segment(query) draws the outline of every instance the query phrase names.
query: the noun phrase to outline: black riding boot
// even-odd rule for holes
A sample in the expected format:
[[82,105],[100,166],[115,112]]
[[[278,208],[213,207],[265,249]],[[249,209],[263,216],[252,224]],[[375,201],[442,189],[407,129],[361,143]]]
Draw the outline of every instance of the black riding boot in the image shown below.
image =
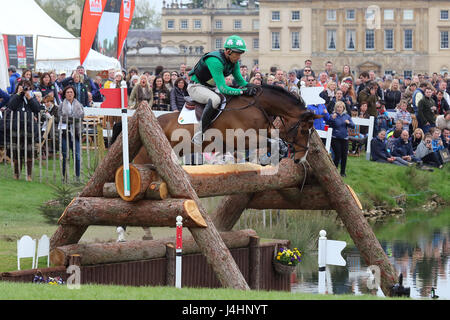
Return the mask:
[[201,120],[201,129],[200,131],[200,127],[192,139],[192,142],[197,145],[202,145],[203,139],[203,133],[208,129],[211,124],[212,121],[219,111],[213,108],[212,105],[212,101],[210,98],[205,106],[205,110],[204,108]]

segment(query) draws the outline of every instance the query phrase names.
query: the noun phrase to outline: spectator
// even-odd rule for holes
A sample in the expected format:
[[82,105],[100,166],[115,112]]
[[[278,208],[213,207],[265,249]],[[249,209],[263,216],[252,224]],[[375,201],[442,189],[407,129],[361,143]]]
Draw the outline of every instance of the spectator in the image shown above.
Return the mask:
[[[344,100],[346,101],[347,106],[353,106],[353,105],[357,103],[357,98],[351,81],[350,78],[345,78],[342,82],[340,86],[341,91],[342,89]],[[347,101],[351,102],[351,105],[348,104]]]
[[432,136],[432,146],[433,152],[439,153],[437,152],[440,150],[446,149],[444,148],[443,142],[441,138],[441,130],[438,128],[435,127],[431,129],[430,132]]
[[443,143],[444,148],[445,148],[450,151],[450,129],[446,128],[445,128],[442,130],[441,139]]
[[130,95],[130,109],[134,109],[143,101],[147,101],[149,106],[152,107],[153,103],[154,96],[153,95],[153,91],[148,81],[147,76],[143,74],[139,78],[139,83],[134,86],[132,91]]
[[343,79],[350,78],[351,78],[352,82],[354,81],[354,78],[351,72],[350,66],[348,65],[344,65],[343,67],[343,71],[340,73],[339,78],[339,82],[342,83]]
[[401,166],[407,166],[408,162],[399,157],[393,157],[387,149],[385,138],[386,136],[386,131],[382,128],[378,133],[376,137],[371,140],[371,160],[377,162],[390,163]]
[[415,114],[415,112],[412,105],[412,98],[414,93],[417,88],[416,84],[415,83],[411,83],[406,89],[403,95],[403,99],[407,101],[408,109],[409,112],[413,114]]
[[447,93],[441,90],[438,90],[433,96],[433,100],[434,98],[436,108],[435,115],[441,115],[443,114],[450,109],[449,105],[445,99],[444,98],[444,94]]
[[449,104],[450,106],[450,94],[448,93],[447,86],[447,82],[445,81],[441,81],[439,84],[439,90],[443,92],[443,97],[446,101],[448,106]]
[[179,72],[179,76],[185,78],[186,73],[187,75],[186,64],[182,63],[181,63],[180,65]]
[[384,102],[385,101],[377,101],[376,105],[377,113],[376,119],[375,122],[375,129],[377,132],[381,129],[388,130],[392,127],[392,123],[391,119],[385,109]]
[[162,74],[163,83],[169,93],[173,88],[173,85],[171,81],[171,73],[168,71],[164,71]]
[[93,84],[92,91],[92,98],[93,102],[103,102],[103,96],[100,91],[102,88],[102,79],[100,76],[96,76]]
[[412,121],[411,115],[407,110],[407,104],[406,100],[401,100],[398,105],[396,111],[396,113],[394,118],[394,122],[401,121],[403,125],[403,130],[408,130],[409,132],[409,126],[411,125]]
[[355,126],[349,114],[347,114],[344,102],[338,101],[334,108],[334,112],[329,119],[328,122],[331,128],[333,128],[331,145],[333,150],[334,156],[334,165],[338,168],[340,163],[340,173],[342,177],[346,177],[346,166],[348,151],[348,128],[354,128]]
[[[58,107],[58,116],[60,120],[58,129],[62,131],[62,137],[61,139],[63,159],[62,168],[63,179],[66,180],[66,164],[68,143],[70,148],[74,154],[76,180],[79,181],[80,175],[80,147],[79,130],[81,130],[81,122],[84,117],[84,113],[83,104],[78,101],[76,97],[77,91],[75,87],[71,86],[67,86],[63,91],[63,102]],[[79,75],[78,73],[73,77],[79,79]],[[78,84],[84,87],[84,84],[78,83]],[[72,149],[75,143],[75,151]]]
[[[153,75],[158,76],[162,76],[162,71],[163,73],[164,67],[160,65],[158,66],[156,66],[155,70],[155,74]],[[148,75],[147,76],[148,78]]]
[[432,88],[426,88],[424,92],[424,97],[418,102],[417,116],[419,127],[426,133],[433,127],[435,126],[435,116],[432,108],[436,106],[432,97],[432,92],[433,92]]
[[4,111],[3,110],[9,101],[10,97],[10,95],[5,91],[1,89],[0,90],[0,111]]
[[450,129],[450,111],[445,111],[447,112],[443,115],[439,115],[436,119],[436,126],[442,130],[445,128],[446,128]]
[[[427,88],[428,84],[425,82],[421,82],[419,86],[414,92],[412,98],[412,106],[415,114],[418,116],[418,105],[420,101],[424,97],[425,93],[425,89]],[[420,125],[420,120],[419,122],[419,127]]]
[[[325,68],[324,72],[326,73],[327,77],[327,81],[323,82],[320,78],[320,75],[319,77],[320,83],[321,81],[324,85],[328,81],[328,77],[331,77],[332,74],[336,72],[333,71],[333,63],[331,61],[327,61],[325,64]],[[337,79],[331,79],[336,82],[337,82]]]
[[57,100],[57,101],[61,102],[61,98],[60,94],[62,93],[62,89],[58,81],[58,77],[56,73],[57,72],[52,71],[48,74],[50,74],[50,77],[52,85],[54,85],[57,93],[57,98],[55,97]]
[[275,75],[275,80],[279,82],[281,82],[286,85],[286,79],[285,79],[283,70],[279,69],[277,69]]
[[183,97],[188,96],[187,89],[187,85],[186,81],[182,78],[180,76],[175,82],[174,87],[170,93],[170,100],[171,110],[174,111],[181,111],[185,103],[185,98]]
[[256,77],[254,77],[250,79],[250,83],[255,84],[253,85],[261,86],[262,84],[262,79],[255,76]]
[[152,89],[153,93],[153,104],[152,109],[155,110],[160,110],[167,111],[169,110],[170,102],[170,96],[169,92],[163,82],[163,80],[161,76],[157,76],[154,81]]
[[[333,113],[334,108],[336,103],[339,101],[345,102],[344,98],[343,97],[343,92],[340,90],[336,90],[335,96],[332,98],[331,99],[327,106],[327,110],[330,114]],[[347,114],[350,114],[349,111],[351,112],[351,108],[346,106],[348,105],[346,104],[345,104],[346,108]]]
[[83,83],[81,83],[80,75],[78,72],[74,72],[71,77],[65,79],[63,83],[65,87],[70,86],[72,86],[75,91],[75,95],[77,98],[77,102],[81,103],[84,106],[88,106],[88,97],[87,93],[88,91],[86,87]]
[[76,70],[77,72],[80,76],[80,82],[84,84],[89,92],[92,92],[93,82],[89,76],[88,78],[87,72],[86,74],[84,66],[80,65],[81,66],[78,66]]
[[416,162],[421,161],[415,157],[413,148],[411,143],[409,139],[409,131],[404,129],[401,133],[400,138],[395,142],[394,149],[391,154],[396,157],[399,157],[404,160],[410,162]]
[[399,89],[399,82],[397,79],[393,79],[395,80],[392,80],[391,84],[388,90],[386,90],[385,97],[386,105],[386,109],[392,111],[393,111],[400,102],[401,98],[401,92]]
[[334,103],[337,101],[335,100],[333,104],[333,105],[330,105],[331,100],[335,97],[336,89],[336,84],[334,81],[330,80],[327,85],[325,90],[322,91],[319,96],[323,99],[325,100],[325,104],[327,107],[328,112],[330,113],[334,110]]
[[442,168],[443,166],[442,160],[441,159],[439,155],[434,152],[433,153],[432,144],[432,137],[430,133],[426,133],[424,138],[421,142],[417,147],[415,154],[416,158],[420,159],[423,163],[423,164],[427,164],[438,168]]
[[132,94],[131,93],[136,84],[139,83],[139,76],[137,75],[133,75],[128,83],[127,88],[127,92],[128,96]]
[[175,81],[180,77],[177,71],[172,71],[171,74],[171,82],[173,87],[175,87]]
[[[133,75],[134,76],[138,77],[138,82],[139,80],[138,71],[137,67],[130,67],[128,71],[128,75],[126,77],[127,87],[129,88],[134,86],[132,82]],[[131,90],[130,91],[131,93]]]
[[411,139],[411,144],[414,152],[415,150],[416,152],[417,147],[424,138],[424,134],[422,129],[418,128],[416,128],[413,133],[413,134],[410,139]]
[[288,72],[288,86],[290,85],[294,85],[298,87],[299,87],[299,80],[296,76],[296,74],[295,70],[292,70]]
[[16,68],[14,65],[10,65],[9,69],[8,67],[9,81],[10,85],[9,86],[7,89],[8,94],[12,94],[15,92],[16,82],[17,79],[20,78],[20,74],[18,72],[17,74]]
[[32,76],[32,82],[35,88],[37,88],[39,86],[40,80],[40,75],[37,73],[33,73]]
[[112,88],[111,85],[115,83],[115,76],[116,72],[115,69],[109,69],[108,72],[108,78],[106,82],[104,83],[104,87],[105,89]]
[[358,103],[361,104],[366,101],[368,108],[368,112],[370,116],[374,116],[376,118],[378,114],[377,113],[377,106],[376,102],[378,101],[377,90],[379,85],[375,82],[369,82],[364,89],[359,92],[358,97]]
[[41,75],[39,86],[37,88],[38,91],[41,92],[43,98],[44,98],[48,95],[52,96],[56,101],[56,105],[60,103],[58,92],[55,86],[51,81],[51,77],[49,73],[45,72]]
[[313,70],[312,69],[312,61],[309,59],[308,58],[305,62],[305,67],[297,72],[297,77],[298,79],[302,79],[305,76],[307,76],[312,75],[314,78],[315,76],[315,74]]
[[361,83],[358,86],[356,90],[356,94],[359,99],[359,97],[360,93],[364,90],[371,81],[370,82],[370,77],[368,72],[364,71],[360,74],[359,78]]
[[324,90],[326,89],[328,81],[328,74],[325,72],[323,72],[319,74],[319,76],[317,86],[320,86],[324,88]]
[[[362,133],[361,130],[361,126],[355,124],[355,128],[349,128],[348,131],[349,139],[352,143],[352,148],[349,153],[349,155],[359,156],[360,153],[363,147],[367,142],[367,134]],[[353,118],[358,118],[358,109],[356,106],[352,107],[351,116]]]
[[[33,138],[32,131],[32,127],[34,127],[34,132],[38,132],[37,122],[35,119],[40,111],[41,108],[39,103],[33,93],[33,85],[31,81],[25,78],[17,84],[15,94],[12,95],[8,103],[8,109],[14,113],[14,119],[12,122],[12,131],[16,133],[20,137],[19,141],[20,151],[18,148],[17,144],[9,145],[9,154],[12,155],[14,166],[14,179],[19,179],[21,168],[25,161],[25,151],[27,160],[26,166],[27,170],[27,181],[32,181],[32,164],[33,155],[32,150],[32,145],[39,142],[37,133]],[[17,126],[17,119],[19,119],[19,129]],[[11,124],[8,122],[7,127],[9,128]],[[26,129],[27,134],[25,137],[25,130]],[[7,114],[6,119],[10,118]]]
[[266,84],[269,85],[273,85],[274,81],[275,81],[275,77],[271,75],[269,75],[266,80]]
[[364,102],[360,104],[358,112],[358,117],[366,119],[368,119],[370,118],[370,114],[368,112],[368,106],[367,102]]

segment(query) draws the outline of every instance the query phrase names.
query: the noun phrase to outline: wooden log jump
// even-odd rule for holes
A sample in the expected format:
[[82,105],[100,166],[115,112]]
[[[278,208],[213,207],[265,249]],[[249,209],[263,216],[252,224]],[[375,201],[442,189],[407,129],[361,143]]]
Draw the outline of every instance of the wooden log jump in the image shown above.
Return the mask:
[[121,225],[151,227],[149,226],[170,227],[174,227],[177,216],[183,216],[183,224],[187,227],[205,227],[207,226],[199,211],[196,202],[190,199],[168,199],[159,201],[153,200],[143,200],[133,203],[124,201],[119,198],[112,199],[96,197],[79,197],[74,199],[64,212],[58,222],[59,224],[78,225],[103,225],[116,226]]
[[[79,254],[82,258],[81,260],[83,265],[88,265],[142,260],[147,259],[160,258],[166,256],[166,245],[175,243],[175,237],[163,238],[165,239],[137,241],[99,243],[75,244],[58,247],[52,250],[50,254],[51,263],[58,266],[67,265],[69,257],[74,254]],[[246,247],[250,245],[250,238],[256,236],[256,232],[250,229],[236,231],[222,232],[220,235],[228,249]],[[200,249],[191,236],[185,236],[183,240],[183,254],[190,254],[199,253]]]

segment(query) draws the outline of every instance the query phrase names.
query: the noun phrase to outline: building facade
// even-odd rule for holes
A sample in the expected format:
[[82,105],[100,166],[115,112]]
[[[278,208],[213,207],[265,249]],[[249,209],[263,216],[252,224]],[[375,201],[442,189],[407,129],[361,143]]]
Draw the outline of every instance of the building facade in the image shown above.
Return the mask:
[[[332,61],[336,72],[341,72],[344,65],[349,65],[356,75],[363,71],[374,70],[378,75],[387,74],[411,75],[421,73],[444,72],[450,70],[450,49],[449,45],[450,23],[450,0],[422,0],[398,1],[377,0],[365,2],[354,0],[259,0],[258,4],[251,0],[244,6],[233,5],[231,0],[204,0],[202,8],[196,8],[192,5],[180,5],[176,2],[164,3],[162,11],[161,42],[161,55],[165,56],[169,68],[177,68],[182,62],[192,67],[202,54],[223,47],[224,40],[231,34],[240,35],[247,43],[248,52],[242,56],[242,63],[251,67],[257,63],[263,72],[268,72],[272,66],[287,70],[302,68],[306,59],[312,59],[312,66],[315,71],[323,71],[327,61]],[[152,59],[151,55],[137,55],[136,61]]]

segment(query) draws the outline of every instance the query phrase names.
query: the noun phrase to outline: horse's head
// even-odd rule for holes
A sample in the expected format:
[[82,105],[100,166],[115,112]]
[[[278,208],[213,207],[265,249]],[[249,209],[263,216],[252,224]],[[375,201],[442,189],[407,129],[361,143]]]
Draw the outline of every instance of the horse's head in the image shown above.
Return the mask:
[[293,144],[294,152],[294,161],[305,161],[309,148],[309,139],[312,132],[313,124],[316,119],[322,118],[322,115],[317,115],[309,111],[305,111],[294,125],[288,129],[287,134],[287,141]]

